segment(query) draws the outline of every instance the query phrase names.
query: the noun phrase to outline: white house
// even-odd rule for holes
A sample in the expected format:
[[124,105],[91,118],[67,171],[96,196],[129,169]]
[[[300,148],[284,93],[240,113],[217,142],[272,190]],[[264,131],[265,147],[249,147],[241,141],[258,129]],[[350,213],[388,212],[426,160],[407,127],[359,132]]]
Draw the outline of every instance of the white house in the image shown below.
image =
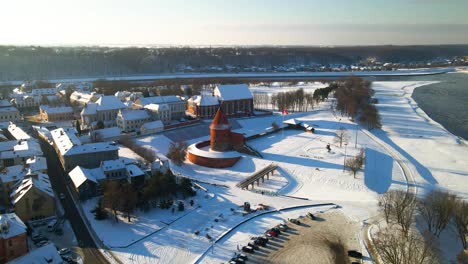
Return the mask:
[[97,123],[98,121],[102,121],[106,127],[115,126],[117,116],[120,110],[128,108],[119,100],[114,96],[102,96],[94,103],[89,103],[85,105],[81,113],[82,125],[84,127],[91,127]]
[[148,110],[154,120],[160,120],[165,124],[169,124],[171,121],[171,111],[170,107],[166,104],[150,104],[143,107]]
[[150,115],[146,109],[138,110],[134,110],[129,109],[125,110],[120,110],[118,113],[116,120],[117,125],[122,131],[126,132],[139,131],[142,125],[147,122],[151,121],[151,117]]

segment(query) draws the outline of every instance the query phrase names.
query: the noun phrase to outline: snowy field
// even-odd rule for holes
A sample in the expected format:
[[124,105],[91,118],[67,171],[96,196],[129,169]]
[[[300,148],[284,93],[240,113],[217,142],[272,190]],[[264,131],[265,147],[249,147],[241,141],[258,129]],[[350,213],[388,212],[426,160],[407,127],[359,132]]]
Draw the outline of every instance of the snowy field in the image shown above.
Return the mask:
[[[109,230],[98,231],[109,227],[94,226],[100,236],[112,236],[103,239],[110,241],[120,234],[129,242],[161,228],[161,230],[128,247],[112,249],[124,263],[190,263],[198,260],[202,263],[219,263],[227,260],[236,249],[237,245],[252,236],[260,234],[268,227],[287,218],[305,214],[306,210],[292,210],[263,216],[247,221],[253,215],[243,216],[236,211],[247,200],[254,208],[261,203],[269,205],[275,210],[300,205],[308,205],[331,202],[342,206],[341,210],[352,221],[360,223],[377,214],[377,196],[393,188],[407,189],[407,181],[398,162],[403,162],[408,166],[421,194],[437,186],[454,191],[464,197],[468,197],[468,149],[466,144],[427,117],[410,98],[414,88],[428,84],[428,82],[374,82],[373,87],[379,100],[378,107],[382,117],[383,129],[364,133],[356,124],[332,112],[328,103],[324,103],[312,112],[284,116],[276,115],[259,118],[236,119],[241,128],[234,130],[248,136],[263,133],[274,122],[281,124],[283,119],[295,118],[315,127],[315,134],[294,130],[286,130],[248,141],[250,146],[262,153],[263,159],[244,155],[237,164],[228,169],[218,169],[206,168],[187,162],[180,166],[171,165],[174,171],[203,183],[209,190],[208,194],[199,193],[196,204],[202,205],[169,224],[160,224],[166,216],[157,210],[145,216],[139,215],[136,226],[119,224],[124,233],[113,233]],[[234,185],[272,163],[278,165],[278,170],[270,182],[266,181],[256,188],[280,195],[265,195],[249,190],[241,190]],[[343,171],[344,159],[357,154],[362,147],[365,151],[366,161],[365,168],[354,177],[347,171]],[[161,134],[153,136],[138,138],[138,143],[152,148],[162,155],[166,155],[171,139]],[[343,126],[348,130],[349,144],[340,148],[333,140],[337,128]],[[210,253],[212,242],[206,238],[206,233],[216,241],[214,253]],[[454,251],[443,249],[446,259],[453,258]],[[188,141],[189,144],[208,138],[204,137]],[[242,222],[245,222],[233,232],[228,232]],[[325,147],[329,142],[332,148],[329,153]],[[304,198],[309,200],[294,199],[282,195]],[[454,241],[450,245],[456,248],[461,246]]]

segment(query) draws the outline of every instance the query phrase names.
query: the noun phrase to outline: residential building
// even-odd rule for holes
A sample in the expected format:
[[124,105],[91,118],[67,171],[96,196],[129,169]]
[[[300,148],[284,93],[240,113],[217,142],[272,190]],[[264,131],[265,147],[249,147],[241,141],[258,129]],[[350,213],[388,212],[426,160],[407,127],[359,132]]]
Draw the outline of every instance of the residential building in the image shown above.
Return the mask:
[[70,171],[77,166],[81,166],[87,168],[95,168],[99,166],[102,161],[117,159],[118,157],[118,148],[114,143],[108,142],[101,142],[86,144],[82,144],[76,135],[77,131],[73,128],[60,128],[52,131],[51,132],[53,143],[63,167],[66,171]]
[[98,195],[101,189],[101,184],[106,181],[113,180],[126,181],[136,186],[140,187],[143,185],[146,175],[136,164],[131,163],[127,163],[125,159],[117,159],[113,160],[103,161],[98,168],[90,169],[84,168],[80,166],[75,167],[69,174],[70,177],[81,200],[85,200]]
[[73,120],[74,118],[74,112],[72,107],[68,106],[62,106],[52,107],[48,105],[40,105],[39,110],[40,110],[40,114],[43,121],[51,122],[69,120]]
[[165,124],[169,124],[171,121],[171,112],[170,107],[166,104],[149,104],[143,108],[147,109],[154,120],[160,120]]
[[81,117],[82,121],[81,123],[83,127],[93,127],[98,121],[102,121],[106,127],[115,126],[116,124],[116,119],[119,111],[128,108],[123,103],[114,96],[102,96],[94,103],[89,103],[85,105],[81,113]]
[[20,140],[28,140],[32,138],[22,129],[23,128],[17,126],[13,123],[10,123],[7,129],[8,132],[7,136],[11,137],[10,138],[10,139],[19,141]]
[[141,135],[147,135],[156,133],[161,132],[164,130],[164,125],[162,121],[161,120],[158,120],[154,121],[145,123],[141,126],[140,131]]
[[170,110],[171,120],[178,120],[185,117],[186,103],[181,97],[173,95],[168,96],[159,96],[140,98],[136,100],[134,104],[136,108],[145,108],[145,106],[152,104],[158,104],[156,105],[166,104]]
[[[15,213],[9,213],[0,215],[0,264],[6,263],[10,261],[26,254],[28,252],[27,231],[26,233],[27,227]],[[31,262],[22,262],[25,263],[33,263]]]
[[145,109],[137,110],[127,109],[125,110],[120,110],[118,113],[116,120],[117,125],[123,132],[127,132],[140,131],[141,126],[145,123],[151,121],[151,117],[147,110]]
[[223,111],[226,115],[231,116],[239,116],[252,115],[254,110],[253,103],[253,96],[247,84],[236,84],[234,85],[217,85],[214,90],[213,94],[219,98],[220,104]]
[[52,242],[47,245],[37,248],[22,256],[9,262],[8,264],[23,264],[27,263],[36,264],[61,264],[65,263],[62,258],[59,254],[56,247]]
[[42,149],[41,151],[40,145],[36,140],[32,139],[30,140],[8,141],[4,142],[0,142],[0,165],[5,167],[22,164],[28,159],[37,156],[42,156],[43,154]]
[[41,101],[41,96],[35,95],[37,96],[29,95],[22,95],[24,96],[19,96],[14,98],[10,101],[13,105],[20,109],[31,108],[35,108],[39,106]]
[[187,106],[187,111],[194,116],[202,118],[213,118],[215,115],[219,107],[219,103],[218,98],[208,91],[204,91],[199,95],[194,96],[188,99],[187,103],[188,107]]
[[[1,107],[0,105],[0,122],[10,121],[15,122],[17,122],[21,120],[21,115],[19,111],[16,107],[11,106]],[[0,100],[3,101],[5,100]]]
[[26,221],[48,217],[55,215],[55,203],[54,194],[49,179],[48,175],[38,172],[33,172],[29,170],[22,180],[15,184],[12,188],[12,192],[10,195],[10,199],[13,206],[14,206],[15,212],[21,220]]
[[70,101],[73,105],[84,106],[89,103],[91,103],[95,102],[102,96],[101,94],[97,94],[93,92],[89,93],[90,92],[74,91],[70,96]]

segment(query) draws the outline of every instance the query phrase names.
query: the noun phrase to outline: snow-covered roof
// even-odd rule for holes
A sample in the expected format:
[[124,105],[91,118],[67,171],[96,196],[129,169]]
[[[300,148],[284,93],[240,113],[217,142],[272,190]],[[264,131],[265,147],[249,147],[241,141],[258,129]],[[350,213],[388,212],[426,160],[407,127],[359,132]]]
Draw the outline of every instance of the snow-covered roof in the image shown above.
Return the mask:
[[159,111],[169,111],[170,109],[168,105],[163,103],[164,104],[158,104],[150,103],[152,104],[145,105],[144,108],[149,110],[152,111],[158,112]]
[[294,119],[290,119],[283,121],[283,123],[291,125],[299,125],[303,122],[298,121],[297,119],[293,118]]
[[95,115],[97,113],[97,109],[98,105],[95,103],[87,103],[84,107],[81,113],[83,115]]
[[162,104],[166,103],[169,104],[174,103],[178,103],[183,102],[183,99],[178,96],[172,95],[168,95],[170,96],[159,96],[140,98],[139,101],[140,99],[140,104],[141,106],[145,106],[151,104]]
[[62,259],[53,243],[50,243],[46,245],[33,250],[24,255],[13,260],[7,263],[12,264],[26,264],[24,263],[33,264],[60,264],[64,263],[63,259]]
[[82,144],[78,137],[76,135],[76,128],[61,128],[51,131],[52,138],[55,144],[62,156],[71,155],[91,153],[113,150],[118,150],[118,147],[110,142],[102,142],[87,144]]
[[114,160],[110,160],[102,161],[100,166],[103,171],[111,171],[124,169],[126,165],[124,160],[122,159],[118,159]]
[[11,107],[12,105],[8,100],[4,99],[3,99],[1,100],[0,101],[0,107]]
[[226,101],[232,100],[247,99],[253,99],[253,95],[249,89],[248,85],[244,84],[230,84],[228,85],[217,85],[214,91],[214,95],[215,95],[221,98],[221,100]]
[[92,131],[95,133],[98,133],[100,136],[102,140],[106,140],[106,139],[118,137],[121,135],[121,131],[119,127],[109,127],[111,128],[106,128]]
[[126,166],[127,174],[130,177],[135,177],[144,175],[144,173],[137,165],[133,164],[130,164]]
[[0,178],[3,183],[15,182],[23,179],[23,176],[29,171],[22,165],[13,165],[15,166],[10,166],[3,169],[0,173]]
[[218,97],[216,96],[205,94],[201,94],[203,95],[198,95],[194,96],[188,100],[194,103],[198,106],[208,106],[219,105]]
[[26,233],[27,227],[15,213],[10,213],[6,214],[1,214],[0,217],[0,238],[5,239],[6,239],[20,235]]
[[12,123],[12,124],[9,125],[8,128],[9,133],[17,140],[27,140],[31,138],[24,130]]
[[27,192],[33,188],[41,191],[50,197],[54,197],[54,195],[48,175],[44,174],[44,173],[28,171],[28,172],[21,181],[14,185],[12,189],[14,189],[10,195],[11,200],[12,204],[16,204]]
[[32,126],[33,129],[37,131],[36,132],[44,137],[45,137],[50,140],[51,138],[51,134],[49,130],[45,127],[39,126]]
[[237,151],[226,151],[222,152],[210,150],[205,150],[197,148],[196,145],[198,143],[194,143],[187,148],[188,152],[192,153],[197,156],[211,158],[216,159],[233,158],[237,158],[241,156]]
[[149,113],[145,110],[137,110],[128,109],[124,110],[121,110],[118,115],[124,120],[134,120],[149,119],[150,117]]
[[148,122],[143,124],[142,127],[143,128],[147,130],[155,129],[164,128],[164,125],[162,121],[160,120],[155,120],[157,121]]
[[0,106],[0,112],[8,113],[9,112],[19,112],[17,108],[12,106],[10,106],[4,107]]
[[4,151],[0,153],[0,159],[14,158],[39,156],[43,155],[43,153],[38,142],[34,140],[21,140],[23,141],[19,141],[16,145],[14,145],[12,150],[10,150]]
[[0,152],[11,150],[13,150],[15,145],[17,145],[18,142],[14,140],[10,140],[12,141],[6,141],[0,142]]
[[93,181],[93,182],[97,183],[96,177],[93,173],[94,169],[87,169],[80,166],[76,166],[73,170],[69,172],[69,175],[72,181],[76,188],[80,186],[87,180]]
[[26,160],[26,163],[32,171],[38,171],[47,170],[47,161],[45,157],[40,156],[36,156]]
[[41,109],[47,113],[48,114],[65,113],[73,113],[73,108],[69,106],[59,106],[55,107],[47,105],[40,105],[40,109]]
[[120,109],[125,109],[126,107],[117,97],[113,96],[102,96],[96,101],[97,107],[97,111],[115,110]]

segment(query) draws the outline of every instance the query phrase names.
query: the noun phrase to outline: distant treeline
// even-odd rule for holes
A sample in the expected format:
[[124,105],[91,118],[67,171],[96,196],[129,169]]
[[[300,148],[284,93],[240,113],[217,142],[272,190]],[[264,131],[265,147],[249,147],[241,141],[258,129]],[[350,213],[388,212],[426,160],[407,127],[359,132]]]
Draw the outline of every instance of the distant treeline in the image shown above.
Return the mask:
[[119,48],[97,47],[32,47],[0,46],[0,81],[48,79],[82,77],[117,76],[139,74],[169,73],[187,71],[242,71],[249,67],[254,71],[256,67],[268,71],[274,70],[279,66],[294,65],[294,70],[311,70],[305,65],[313,65],[348,64],[362,62],[371,57],[383,62],[403,63],[428,61],[443,58],[450,58],[456,56],[464,56],[468,54],[468,45],[445,45],[441,46],[391,46],[327,47],[222,47],[212,48],[208,47],[198,48],[193,47],[177,48]]

